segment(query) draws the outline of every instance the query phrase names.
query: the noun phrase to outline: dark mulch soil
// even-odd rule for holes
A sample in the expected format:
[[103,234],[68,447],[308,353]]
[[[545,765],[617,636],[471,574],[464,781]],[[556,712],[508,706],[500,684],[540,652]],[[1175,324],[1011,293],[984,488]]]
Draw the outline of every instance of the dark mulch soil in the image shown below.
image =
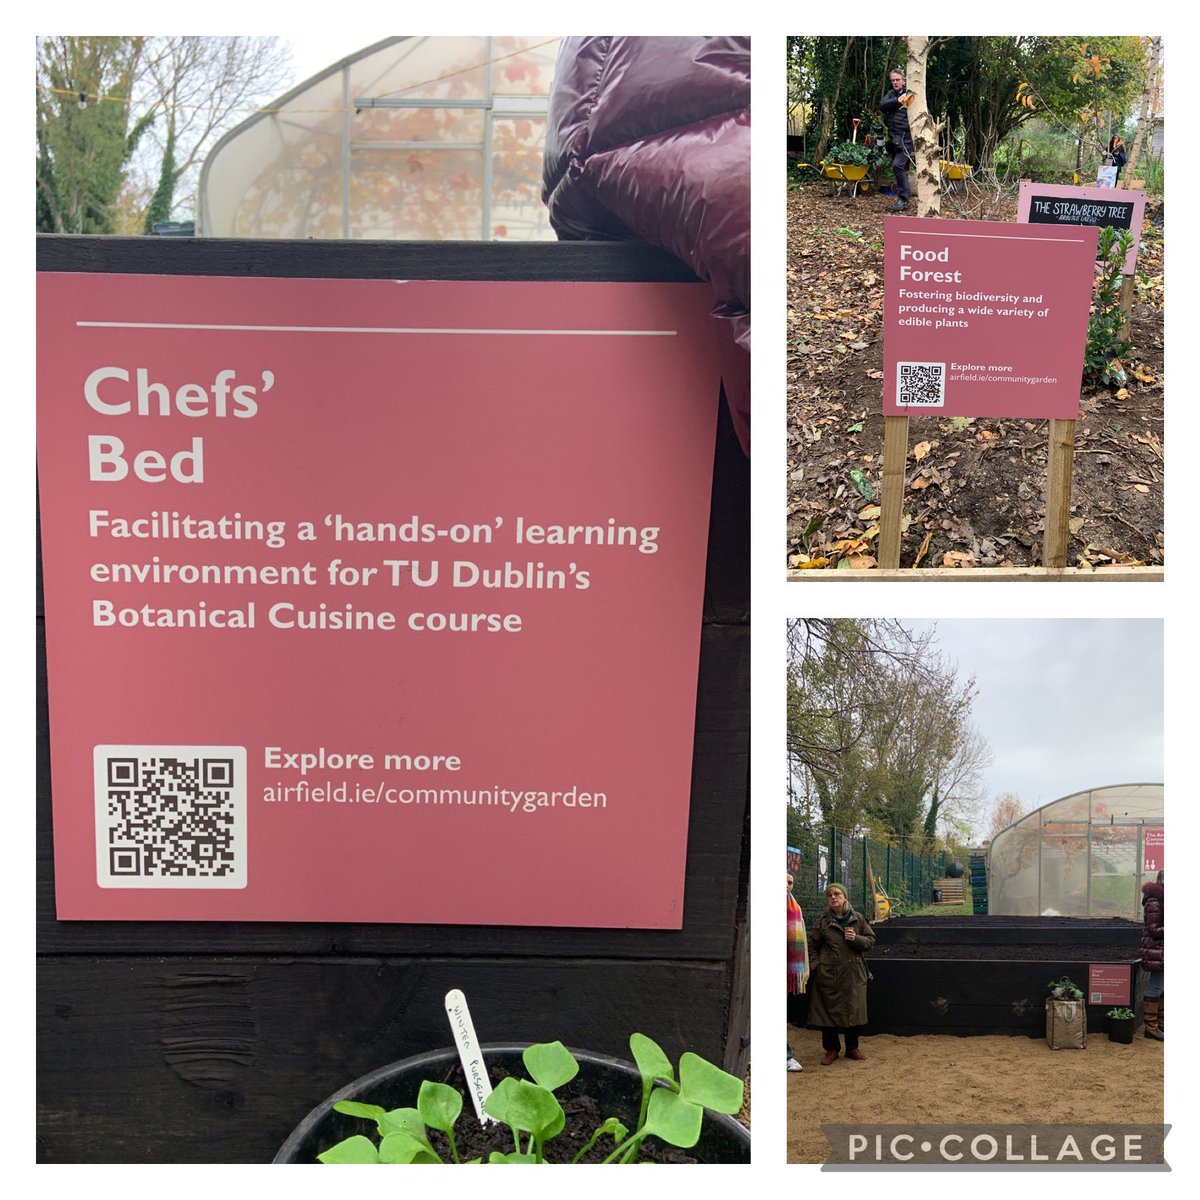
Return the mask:
[[[602,1121],[618,1113],[602,1111],[591,1096],[559,1097],[566,1119],[565,1129],[544,1147],[544,1157],[548,1163],[571,1163]],[[486,1162],[492,1152],[512,1153],[515,1148],[512,1133],[507,1127],[494,1122],[486,1126],[481,1125],[468,1102],[455,1126],[455,1136],[459,1157],[464,1162],[481,1157]],[[650,1137],[641,1143],[638,1162],[695,1164],[697,1160],[683,1151]],[[582,1157],[581,1163],[602,1163],[615,1148],[612,1138],[605,1136]],[[437,1131],[430,1131],[430,1142],[447,1163],[452,1161],[448,1140]],[[465,1090],[461,1067],[456,1065],[442,1080],[460,1091]],[[493,1067],[491,1071],[493,1086],[508,1074],[502,1069]]]
[[[788,194],[788,565],[796,569],[874,566],[883,447],[882,387],[883,217],[892,200],[875,194],[835,197],[823,183],[794,186]],[[928,567],[1039,565],[1041,561],[1048,422],[1013,419],[947,419],[912,416],[900,565]],[[1068,560],[1073,567],[1163,563],[1163,229],[1147,222],[1142,234],[1139,271],[1144,274],[1132,313],[1132,350],[1123,361],[1131,377],[1125,390],[1085,384],[1077,427]],[[974,196],[962,200],[962,212],[944,203],[943,215],[1012,220],[1015,198]]]
[[[600,1112],[594,1100],[588,1096],[563,1102],[566,1124],[562,1133],[546,1144],[544,1154],[547,1163],[571,1163],[599,1124],[610,1114]],[[472,1112],[464,1111],[456,1126],[455,1135],[460,1158],[465,1161],[481,1157],[486,1161],[492,1152],[510,1153],[515,1149],[510,1129],[495,1123],[485,1127],[480,1125]],[[649,1137],[642,1143],[638,1160],[662,1163],[696,1163],[694,1157]],[[582,1157],[581,1163],[601,1163],[616,1148],[611,1137],[604,1137]],[[448,1143],[440,1133],[432,1132],[431,1142],[447,1162],[451,1160]]]

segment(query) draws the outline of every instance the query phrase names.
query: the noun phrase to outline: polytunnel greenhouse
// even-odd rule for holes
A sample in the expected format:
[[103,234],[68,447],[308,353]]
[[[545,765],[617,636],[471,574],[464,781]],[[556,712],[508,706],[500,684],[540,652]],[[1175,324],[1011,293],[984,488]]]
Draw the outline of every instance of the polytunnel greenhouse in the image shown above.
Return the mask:
[[1145,783],[1109,786],[1068,795],[1029,813],[996,835],[988,853],[988,912],[1004,915],[1141,918],[1140,885],[1163,868],[1163,785]]
[[555,37],[413,37],[387,38],[327,68],[236,127],[215,146],[201,169],[198,236],[237,238],[470,240],[553,240],[540,192],[547,108],[559,39]]

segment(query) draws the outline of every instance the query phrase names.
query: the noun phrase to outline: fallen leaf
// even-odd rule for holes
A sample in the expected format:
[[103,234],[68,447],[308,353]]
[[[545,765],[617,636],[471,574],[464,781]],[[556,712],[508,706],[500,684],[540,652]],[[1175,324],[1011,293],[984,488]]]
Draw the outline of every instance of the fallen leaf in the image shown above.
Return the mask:
[[873,488],[871,483],[864,473],[861,469],[853,468],[849,473],[851,478],[862,495],[868,500],[874,500],[874,495]]
[[828,566],[830,560],[824,557],[820,557],[800,564],[799,569],[803,570],[823,568]]
[[997,440],[1001,435],[995,431],[985,429],[978,432],[977,437],[978,440],[986,441]]
[[921,461],[929,452],[932,444],[928,441],[923,441],[916,444],[913,449],[913,456],[916,461]]
[[883,378],[883,372],[872,370],[867,372],[867,377],[874,380],[878,380]]
[[873,521],[879,518],[881,514],[881,507],[876,504],[871,504],[858,511],[858,517],[865,523]]
[[910,485],[910,490],[922,490],[928,487],[932,481],[930,478],[924,475],[919,475],[914,479]]
[[859,569],[870,568],[876,566],[876,560],[873,556],[866,554],[856,554],[850,556],[843,560],[849,568]]
[[968,551],[950,551],[945,554],[943,561],[943,567],[952,568],[963,567],[973,565],[975,560],[973,554]]
[[1127,388],[1121,387],[1115,394],[1115,398],[1119,400],[1125,400],[1129,398],[1129,392]]
[[1150,490],[1148,486],[1141,484],[1135,484],[1133,489],[1142,494],[1149,494]]
[[929,547],[932,536],[932,529],[926,533],[914,561],[914,566],[919,566]]

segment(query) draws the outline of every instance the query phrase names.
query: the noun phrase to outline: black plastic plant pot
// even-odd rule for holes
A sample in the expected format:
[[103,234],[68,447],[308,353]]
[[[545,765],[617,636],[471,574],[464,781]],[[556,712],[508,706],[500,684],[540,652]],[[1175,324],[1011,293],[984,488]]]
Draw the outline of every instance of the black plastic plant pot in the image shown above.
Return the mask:
[[[317,1155],[345,1138],[369,1131],[362,1120],[333,1111],[333,1105],[340,1100],[355,1100],[390,1108],[415,1107],[421,1082],[425,1079],[440,1081],[458,1064],[457,1051],[448,1048],[391,1063],[355,1080],[320,1103],[295,1128],[275,1157],[273,1163],[317,1163]],[[636,1125],[641,1100],[641,1080],[638,1071],[630,1064],[614,1058],[571,1049],[581,1068],[575,1078],[555,1092],[561,1100],[590,1095],[606,1116],[616,1116],[631,1129]],[[700,1163],[750,1163],[750,1133],[730,1116],[705,1112],[700,1140],[686,1153]],[[521,1045],[486,1045],[482,1050],[489,1066],[526,1078]]]
[[1123,1044],[1132,1044],[1137,1017],[1119,1018],[1108,1017],[1108,1037],[1110,1041]]

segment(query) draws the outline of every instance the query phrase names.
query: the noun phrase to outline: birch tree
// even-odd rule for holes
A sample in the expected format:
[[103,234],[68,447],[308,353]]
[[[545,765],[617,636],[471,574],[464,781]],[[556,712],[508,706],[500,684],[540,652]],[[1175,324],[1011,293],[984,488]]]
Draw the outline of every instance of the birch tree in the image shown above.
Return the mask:
[[928,56],[934,39],[909,35],[906,39],[908,51],[906,85],[913,98],[907,109],[909,126],[914,148],[914,168],[918,217],[936,217],[940,215],[941,184],[939,163],[940,155],[939,141],[941,128],[929,110],[927,88],[927,72]]

